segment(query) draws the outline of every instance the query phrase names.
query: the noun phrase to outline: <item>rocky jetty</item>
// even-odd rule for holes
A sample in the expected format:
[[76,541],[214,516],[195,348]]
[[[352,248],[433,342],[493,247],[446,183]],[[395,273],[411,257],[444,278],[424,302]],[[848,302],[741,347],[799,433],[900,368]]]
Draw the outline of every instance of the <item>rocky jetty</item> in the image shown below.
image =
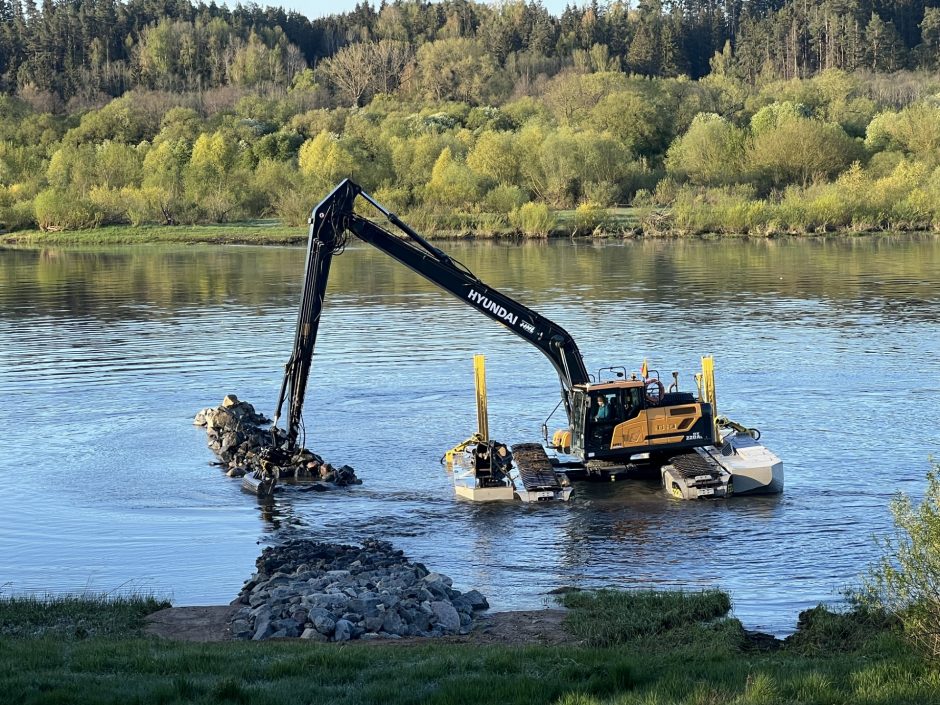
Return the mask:
[[311,479],[342,486],[361,483],[350,466],[335,467],[316,454],[304,448],[297,449],[290,453],[284,453],[281,449],[286,448],[286,433],[281,429],[271,429],[271,420],[256,412],[251,404],[240,400],[234,395],[227,395],[219,407],[202,409],[195,417],[193,424],[206,427],[209,448],[216,454],[222,466],[227,468],[227,475],[231,477],[242,477],[250,473],[260,477],[275,472],[278,479]]
[[489,606],[484,596],[475,590],[463,593],[453,589],[450,577],[429,571],[422,563],[413,563],[386,541],[368,540],[361,547],[294,540],[281,545],[266,548],[256,562],[257,571],[244,586],[234,604],[244,605],[234,615],[231,627],[234,638],[259,640],[274,638],[297,637],[319,641],[436,636],[469,633],[475,612]]

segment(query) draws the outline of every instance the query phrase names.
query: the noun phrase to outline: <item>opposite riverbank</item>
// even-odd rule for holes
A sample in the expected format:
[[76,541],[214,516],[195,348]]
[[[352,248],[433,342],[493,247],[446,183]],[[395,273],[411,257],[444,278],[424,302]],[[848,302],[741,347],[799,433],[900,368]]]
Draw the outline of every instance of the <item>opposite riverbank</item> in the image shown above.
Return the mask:
[[[231,223],[187,225],[109,225],[87,229],[47,231],[35,229],[0,233],[0,244],[49,245],[117,245],[163,243],[270,245],[291,245],[307,243],[308,226],[290,226],[277,219],[258,219]],[[595,217],[586,222],[574,210],[554,212],[551,222],[542,225],[538,234],[525,234],[506,225],[477,224],[463,219],[442,223],[425,215],[403,216],[404,220],[427,239],[442,240],[521,240],[571,237],[577,235],[604,238],[637,236],[642,233],[642,213],[633,208],[606,209],[603,219]]]
[[[698,227],[689,229],[675,227],[667,214],[633,208],[613,209],[602,222],[591,227],[582,227],[575,224],[575,211],[560,212],[556,224],[543,236],[528,236],[511,229],[480,230],[452,228],[428,228],[425,224],[409,223],[428,239],[443,241],[533,241],[577,237],[599,239],[645,238],[650,239],[707,238],[752,238],[841,236],[852,237],[898,233],[875,228],[867,229],[824,228],[806,232],[773,229]],[[54,231],[28,230],[0,233],[0,245],[17,245],[36,246],[67,245],[202,244],[272,245],[278,246],[306,244],[308,236],[307,226],[288,226],[274,218],[233,223],[165,226],[157,225],[112,225],[83,230]],[[930,228],[906,228],[902,232],[921,233],[934,233]]]
[[286,226],[275,220],[264,220],[230,224],[178,226],[143,225],[139,226],[117,225],[85,230],[49,232],[28,230],[0,234],[0,244],[36,246],[61,245],[122,245],[145,244],[224,244],[259,245],[294,245],[305,243],[308,237],[306,228]]
[[7,701],[28,704],[72,702],[95,703],[131,702],[270,703],[556,703],[590,705],[605,703],[940,703],[940,673],[908,648],[892,621],[859,611],[837,614],[820,607],[802,614],[798,631],[784,642],[751,638],[727,612],[731,600],[718,590],[699,593],[634,592],[571,593],[561,597],[567,610],[560,624],[568,639],[544,643],[520,631],[517,641],[486,641],[484,628],[466,637],[324,644],[294,639],[256,642],[191,643],[146,635],[147,615],[167,605],[151,599],[106,600],[68,597],[47,603],[21,598],[0,600],[0,679]]

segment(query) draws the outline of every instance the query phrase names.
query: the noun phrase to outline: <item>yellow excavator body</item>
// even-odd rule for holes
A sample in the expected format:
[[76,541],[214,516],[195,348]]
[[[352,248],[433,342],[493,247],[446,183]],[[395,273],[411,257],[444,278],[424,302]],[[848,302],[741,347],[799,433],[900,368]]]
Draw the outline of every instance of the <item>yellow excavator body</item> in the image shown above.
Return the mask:
[[665,457],[672,451],[680,452],[683,448],[711,442],[712,433],[710,414],[703,398],[674,391],[674,387],[667,392],[658,377],[635,378],[580,385],[574,391],[576,400],[572,427],[554,432],[550,446],[564,453],[573,453],[587,459],[629,461],[634,456],[647,453]]
[[679,406],[641,410],[637,416],[616,426],[613,431],[610,448],[615,449],[648,445],[660,445],[679,442],[684,438],[685,434],[702,416],[700,406],[696,404],[688,404]]

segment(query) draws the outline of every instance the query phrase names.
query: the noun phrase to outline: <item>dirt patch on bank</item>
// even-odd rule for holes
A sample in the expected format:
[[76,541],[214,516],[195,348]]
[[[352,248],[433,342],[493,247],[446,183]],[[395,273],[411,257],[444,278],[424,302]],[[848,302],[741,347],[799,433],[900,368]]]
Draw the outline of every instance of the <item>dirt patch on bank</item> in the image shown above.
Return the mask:
[[172,607],[155,612],[147,617],[148,626],[143,630],[148,634],[164,638],[185,641],[205,642],[224,641],[233,639],[229,623],[238,606],[196,606],[192,607]]
[[[579,641],[567,632],[563,626],[566,610],[556,609],[542,609],[538,610],[497,612],[490,614],[481,614],[476,617],[477,623],[470,634],[461,636],[445,637],[444,642],[456,643],[522,645],[533,644],[548,645],[575,644]],[[426,639],[408,639],[412,643],[425,644],[431,641]]]
[[[549,645],[572,644],[579,642],[562,627],[566,610],[552,609],[499,612],[477,615],[473,629],[469,634],[432,638],[417,638],[356,640],[344,643],[353,644],[410,645],[449,644],[462,643],[484,645],[527,645],[534,644]],[[148,624],[144,632],[162,638],[185,641],[205,642],[228,641],[233,639],[230,627],[231,619],[238,606],[209,606],[205,607],[180,607],[164,609],[154,613],[147,618]],[[290,641],[303,641],[298,638]]]

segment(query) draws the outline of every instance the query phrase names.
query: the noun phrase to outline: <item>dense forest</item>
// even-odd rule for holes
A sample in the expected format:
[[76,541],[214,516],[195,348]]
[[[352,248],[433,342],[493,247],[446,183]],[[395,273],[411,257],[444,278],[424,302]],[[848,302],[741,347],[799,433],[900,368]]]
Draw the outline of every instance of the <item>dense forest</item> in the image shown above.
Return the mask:
[[[758,77],[801,78],[826,69],[892,71],[904,68],[936,68],[940,55],[940,6],[929,6],[933,0],[828,0],[811,3],[795,0],[687,0],[641,0],[636,7],[621,1],[568,8],[557,18],[537,2],[511,1],[493,5],[465,0],[383,2],[379,9],[365,2],[350,13],[312,20],[279,8],[193,4],[188,0],[49,0],[0,0],[0,80],[5,91],[49,91],[62,98],[116,96],[132,89],[196,90],[222,86],[289,86],[303,69],[333,58],[329,79],[347,100],[361,102],[371,92],[393,88],[414,77],[409,69],[413,53],[440,54],[447,50],[445,73],[479,68],[478,87],[465,89],[477,100],[504,97],[520,81],[553,74],[568,66],[590,66],[658,77],[707,75],[713,55],[728,43],[735,72],[753,81]],[[461,98],[450,85],[439,85],[435,97]],[[355,59],[360,76],[343,75]]]
[[263,215],[301,223],[312,202],[343,176],[353,176],[423,228],[483,232],[516,231],[539,235],[553,229],[555,209],[577,209],[577,228],[587,231],[605,223],[608,207],[631,204],[646,209],[646,230],[773,232],[831,228],[928,227],[940,220],[940,80],[940,9],[918,0],[829,0],[825,2],[710,0],[591,3],[553,16],[539,2],[397,1],[315,20],[274,8],[194,4],[187,0],[42,0],[0,0],[0,201],[0,228],[64,229],[112,223],[220,222]]

